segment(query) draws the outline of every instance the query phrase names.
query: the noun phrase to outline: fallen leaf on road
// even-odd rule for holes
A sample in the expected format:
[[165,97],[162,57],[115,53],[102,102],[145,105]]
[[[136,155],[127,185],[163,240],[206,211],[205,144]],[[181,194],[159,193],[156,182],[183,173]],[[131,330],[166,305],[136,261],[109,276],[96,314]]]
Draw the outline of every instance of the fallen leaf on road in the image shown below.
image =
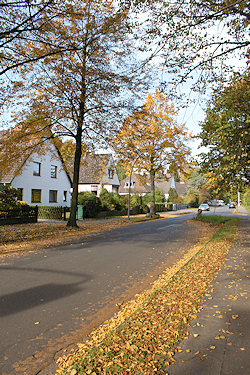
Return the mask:
[[238,316],[240,315],[232,315],[232,319],[234,319],[234,320],[240,317]]

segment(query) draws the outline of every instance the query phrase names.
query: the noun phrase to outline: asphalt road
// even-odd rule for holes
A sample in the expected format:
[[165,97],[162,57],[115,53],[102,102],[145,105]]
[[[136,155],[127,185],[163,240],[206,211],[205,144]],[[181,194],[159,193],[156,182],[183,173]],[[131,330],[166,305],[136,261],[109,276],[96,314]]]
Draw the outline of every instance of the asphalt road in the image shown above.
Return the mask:
[[[54,362],[58,355],[62,355],[65,349],[73,346],[78,342],[84,341],[92,330],[119,310],[117,305],[132,298],[135,294],[143,291],[168,267],[172,266],[189,249],[197,242],[201,234],[192,231],[192,226],[186,220],[195,214],[190,214],[183,216],[138,224],[131,226],[119,228],[88,239],[87,242],[61,246],[15,257],[0,263],[0,314],[1,318],[0,333],[0,374],[25,374],[32,375],[46,372],[45,368],[50,365],[54,366]],[[230,210],[226,207],[218,210]]]

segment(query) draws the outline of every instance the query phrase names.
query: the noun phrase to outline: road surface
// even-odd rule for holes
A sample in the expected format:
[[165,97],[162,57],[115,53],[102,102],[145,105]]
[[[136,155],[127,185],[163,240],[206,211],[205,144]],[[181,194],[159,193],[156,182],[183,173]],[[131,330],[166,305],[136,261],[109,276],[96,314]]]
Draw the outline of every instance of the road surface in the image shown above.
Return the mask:
[[[193,226],[187,220],[195,216],[192,214],[136,224],[131,226],[118,228],[92,237],[82,243],[60,246],[6,259],[0,263],[0,313],[1,317],[0,334],[0,374],[45,374],[47,366],[53,365],[56,358],[64,353],[65,348],[70,348],[80,342],[86,340],[88,334],[96,327],[117,312],[119,303],[127,301],[150,286],[151,282],[168,267],[172,266],[187,251],[199,240],[201,234],[193,230]],[[217,213],[226,209],[228,214],[230,210],[226,207],[217,209]]]

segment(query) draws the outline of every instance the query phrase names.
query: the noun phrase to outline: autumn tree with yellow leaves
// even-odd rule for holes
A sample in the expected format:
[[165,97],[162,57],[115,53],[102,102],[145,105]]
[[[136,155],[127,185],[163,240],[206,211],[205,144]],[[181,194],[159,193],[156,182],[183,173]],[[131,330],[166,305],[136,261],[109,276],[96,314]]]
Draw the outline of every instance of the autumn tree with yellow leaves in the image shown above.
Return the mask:
[[[76,218],[79,172],[83,144],[90,148],[97,147],[107,141],[109,133],[118,126],[133,107],[134,100],[132,95],[138,94],[147,81],[148,73],[145,68],[141,69],[136,54],[136,47],[132,31],[133,27],[128,10],[119,8],[117,3],[111,0],[100,2],[96,0],[87,0],[79,2],[69,1],[64,3],[65,11],[54,18],[49,19],[44,30],[44,36],[54,44],[68,47],[57,53],[49,55],[43,59],[20,66],[20,72],[14,74],[9,103],[13,116],[13,128],[20,131],[9,131],[9,135],[13,136],[16,143],[18,133],[22,138],[22,145],[29,136],[39,144],[49,138],[66,137],[72,138],[75,145],[73,169],[73,188],[71,210],[68,226],[76,226]],[[34,49],[47,48],[37,44],[27,42],[25,46],[27,55],[34,53]],[[12,140],[6,136],[6,150]]]
[[174,107],[161,92],[157,91],[153,94],[149,94],[143,106],[138,110],[134,111],[133,115],[127,117],[120,130],[112,137],[111,142],[116,153],[128,171],[134,166],[139,172],[150,176],[151,194],[150,215],[155,214],[155,178],[166,178],[167,171],[181,170],[182,166],[187,162],[187,159],[190,154],[190,149],[186,143],[190,138],[184,124],[177,124],[177,112]]

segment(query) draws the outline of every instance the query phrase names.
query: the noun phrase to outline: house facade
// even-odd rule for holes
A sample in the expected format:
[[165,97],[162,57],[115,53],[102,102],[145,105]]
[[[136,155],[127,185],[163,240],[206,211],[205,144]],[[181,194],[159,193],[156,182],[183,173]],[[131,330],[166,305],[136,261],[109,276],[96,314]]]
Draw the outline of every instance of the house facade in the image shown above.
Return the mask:
[[150,194],[150,182],[147,178],[146,181],[140,181],[140,177],[142,177],[138,174],[135,173],[131,175],[131,183],[130,181],[130,177],[128,176],[124,179],[121,181],[120,190],[120,195],[125,195],[129,194],[129,183],[130,185],[130,193],[132,194],[136,194],[140,196],[144,196],[145,195]]
[[[138,174],[132,174],[131,179],[131,183],[130,190],[131,194],[136,194],[142,196],[147,195],[145,194],[150,194],[151,190],[150,181],[149,177],[145,180],[140,181],[140,175]],[[155,188],[160,188],[165,196],[166,202],[169,196],[169,189],[172,188],[176,189],[176,185],[175,181],[174,176],[170,175],[166,175],[166,179],[159,180],[155,179]],[[121,181],[120,193],[121,195],[125,195],[129,193],[129,187],[130,179],[131,178],[127,177],[125,179]]]
[[71,196],[71,179],[64,166],[59,152],[53,143],[48,143],[42,147],[44,147],[42,154],[34,153],[27,159],[17,166],[13,172],[5,176],[0,176],[0,184],[9,184],[20,191],[22,201],[26,201],[29,205],[48,206],[70,206]]
[[[119,194],[120,182],[118,176],[113,158],[111,154],[98,154],[96,155],[92,155],[82,156],[81,160],[79,176],[78,192],[85,192],[89,191],[98,196],[100,195],[102,189],[106,188],[108,192],[112,193]],[[67,163],[67,167],[72,180],[73,180],[73,166]]]

